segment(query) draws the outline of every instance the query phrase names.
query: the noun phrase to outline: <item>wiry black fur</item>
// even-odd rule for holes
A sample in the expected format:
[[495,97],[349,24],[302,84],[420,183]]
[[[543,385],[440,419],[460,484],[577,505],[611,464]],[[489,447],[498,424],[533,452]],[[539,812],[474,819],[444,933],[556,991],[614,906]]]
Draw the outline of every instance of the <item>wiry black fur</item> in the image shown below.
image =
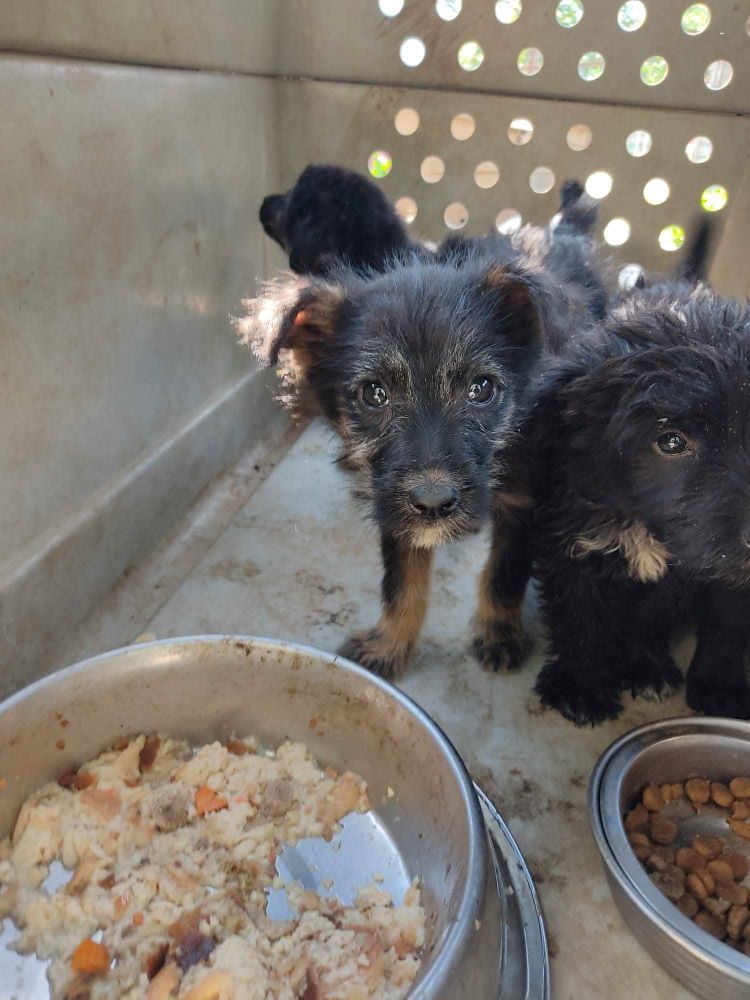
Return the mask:
[[[425,567],[413,553],[477,530],[491,515],[494,541],[490,569],[485,573],[483,625],[474,650],[486,666],[496,669],[517,666],[529,648],[517,615],[530,570],[528,544],[516,544],[526,534],[528,522],[528,453],[521,435],[530,389],[545,350],[556,350],[571,326],[584,330],[596,317],[599,288],[591,241],[564,218],[555,234],[527,227],[516,234],[465,241],[434,257],[400,254],[382,272],[337,268],[325,278],[291,278],[273,283],[252,303],[240,329],[262,360],[283,363],[292,403],[311,402],[341,435],[343,462],[363,473],[360,493],[379,527],[386,568],[383,591],[385,615],[379,627],[344,648],[374,670],[390,674],[401,667],[414,639],[404,640],[398,652],[379,654],[413,611],[414,594],[408,595],[409,581],[423,578]],[[449,489],[455,502],[449,514],[423,511],[414,507],[413,491],[425,485]],[[466,396],[472,381],[481,376],[492,380],[497,390],[489,403],[475,405]],[[382,409],[367,408],[363,387],[375,381],[388,393],[388,404]]]
[[353,171],[333,165],[308,165],[290,191],[265,197],[258,215],[265,231],[288,254],[291,269],[300,274],[323,274],[343,262],[356,269],[381,269],[387,261],[402,252],[415,250],[416,246],[408,236],[403,223],[389,200],[373,182]]
[[[687,676],[687,703],[696,710],[750,718],[750,694],[744,676],[743,655],[750,643],[750,319],[748,306],[720,298],[704,286],[689,290],[677,282],[671,291],[663,285],[634,294],[595,333],[579,341],[568,359],[546,374],[531,425],[545,475],[538,482],[535,533],[536,566],[550,639],[550,656],[536,683],[542,700],[579,724],[595,723],[620,713],[622,691],[667,693],[682,681],[668,648],[676,629],[698,620],[698,646]],[[638,550],[658,578],[643,583],[616,545],[619,530],[634,530],[644,544]],[[655,441],[672,430],[683,434],[691,449],[681,456],[664,456]],[[586,540],[613,538],[608,550],[586,544]],[[666,555],[665,573],[658,574],[659,556]]]

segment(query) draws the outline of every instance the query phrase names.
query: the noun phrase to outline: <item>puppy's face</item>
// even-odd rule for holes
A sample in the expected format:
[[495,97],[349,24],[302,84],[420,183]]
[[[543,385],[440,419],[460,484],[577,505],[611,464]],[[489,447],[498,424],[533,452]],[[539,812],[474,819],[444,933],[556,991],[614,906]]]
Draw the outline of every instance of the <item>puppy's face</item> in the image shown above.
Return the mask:
[[338,284],[316,282],[302,287],[277,336],[271,358],[281,350],[290,349],[296,385],[314,393],[321,408],[339,431],[343,442],[342,458],[366,473],[360,495],[368,501],[378,523],[385,531],[418,547],[429,547],[477,529],[488,512],[494,473],[493,454],[514,442],[533,368],[541,350],[537,316],[526,277],[504,269],[464,265],[460,268],[414,262],[367,281],[351,278]]

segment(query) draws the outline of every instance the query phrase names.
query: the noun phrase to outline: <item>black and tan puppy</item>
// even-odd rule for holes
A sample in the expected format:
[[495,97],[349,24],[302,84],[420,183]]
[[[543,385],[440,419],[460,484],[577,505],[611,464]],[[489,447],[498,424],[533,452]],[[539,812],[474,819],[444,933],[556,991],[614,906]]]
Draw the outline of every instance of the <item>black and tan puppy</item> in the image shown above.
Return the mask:
[[417,249],[391,202],[373,182],[353,171],[335,165],[308,165],[290,191],[265,197],[258,215],[265,231],[287,254],[292,270],[301,274],[326,274],[335,264],[345,263],[355,269],[380,269],[399,254]]
[[551,644],[549,659],[535,685],[543,701],[580,725],[614,717],[621,711],[621,692],[664,694],[679,686],[682,679],[669,652],[674,630],[697,623],[697,648],[687,674],[687,701],[694,710],[750,718],[750,691],[745,680],[744,657],[750,643],[750,314],[746,305],[722,299],[703,286],[663,285],[636,294],[616,308],[604,325],[575,348],[569,360],[548,375],[532,424],[545,475],[539,489],[535,538],[537,572]]
[[521,626],[520,607],[530,570],[528,534],[528,449],[520,433],[532,380],[545,349],[560,344],[570,326],[586,327],[601,298],[601,288],[593,281],[592,244],[578,231],[579,219],[572,210],[553,234],[528,227],[511,237],[485,238],[449,257],[404,259],[380,274],[340,270],[326,279],[282,277],[253,302],[239,329],[263,360],[280,364],[292,404],[322,412],[342,438],[341,458],[362,473],[360,492],[379,528],[384,569],[382,618],[372,630],[350,638],[341,652],[383,675],[392,676],[403,667],[413,647],[426,612],[433,547],[476,531],[491,517],[493,530],[492,549],[481,579],[474,637],[475,653],[488,669],[512,669],[521,663],[530,646]]

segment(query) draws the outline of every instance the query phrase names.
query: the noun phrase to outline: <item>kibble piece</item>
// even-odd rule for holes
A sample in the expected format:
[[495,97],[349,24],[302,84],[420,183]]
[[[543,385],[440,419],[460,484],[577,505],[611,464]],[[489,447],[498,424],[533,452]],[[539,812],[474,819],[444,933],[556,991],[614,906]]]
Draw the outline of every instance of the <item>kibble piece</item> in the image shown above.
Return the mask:
[[750,802],[746,800],[736,800],[731,807],[731,817],[740,820],[746,820],[750,818]]
[[677,902],[676,905],[685,916],[691,919],[697,914],[699,907],[698,903],[694,897],[685,893]]
[[651,870],[656,871],[664,871],[670,866],[674,865],[675,859],[674,851],[669,846],[663,845],[655,845],[651,847],[646,863],[647,867]]
[[695,898],[698,902],[702,902],[707,899],[709,895],[709,891],[700,877],[698,873],[690,873],[685,880],[685,888],[689,894]]
[[707,869],[700,869],[694,873],[701,880],[708,893],[711,894],[715,891],[715,880],[710,871]]
[[713,781],[710,785],[710,797],[717,805],[723,808],[729,808],[734,801],[734,796],[730,790],[725,784]]
[[745,840],[750,840],[750,822],[743,820],[729,819],[729,826],[732,831]]
[[726,861],[719,859],[714,859],[707,862],[707,868],[716,881],[733,881],[733,873],[731,868]]
[[745,905],[733,905],[730,910],[727,916],[727,929],[730,936],[735,940],[739,938],[744,928],[750,919],[750,909]]
[[702,805],[708,802],[710,795],[710,784],[706,779],[696,778],[692,778],[685,783],[685,793],[690,801],[696,805]]
[[626,831],[631,832],[645,829],[649,821],[649,813],[640,801],[634,808],[629,811],[625,818],[624,824]]
[[680,847],[675,854],[675,863],[686,872],[693,872],[706,867],[706,859],[699,854],[693,849],[689,847]]
[[743,944],[742,949],[743,953],[747,956],[750,956],[750,941],[745,941]]
[[657,872],[651,875],[652,880],[665,896],[673,902],[677,901],[684,895],[685,889],[684,883],[681,878],[670,872]]
[[722,922],[709,913],[704,910],[700,912],[695,916],[694,921],[697,925],[710,934],[722,941],[726,934],[726,930]]
[[645,808],[651,812],[656,812],[660,810],[664,804],[664,800],[659,786],[655,784],[650,784],[645,787],[642,796],[642,802]]
[[725,920],[728,912],[731,907],[731,902],[713,897],[708,897],[703,903],[704,908],[718,919]]
[[718,857],[722,852],[725,845],[723,838],[717,837],[707,837],[695,836],[691,843],[692,849],[707,860],[711,860]]
[[750,922],[748,922],[743,929],[742,934],[743,938],[750,941]]
[[732,904],[745,905],[748,899],[748,891],[744,886],[736,884],[734,881],[728,882],[721,880],[717,880],[716,887],[717,894],[720,898],[728,901]]
[[729,784],[729,788],[731,792],[736,798],[745,799],[750,798],[750,777],[735,777]]
[[728,851],[722,854],[722,859],[729,865],[733,872],[734,879],[741,881],[745,878],[750,870],[750,861],[747,856],[739,852],[733,851]]
[[672,821],[657,813],[651,816],[650,827],[651,838],[659,844],[666,845],[670,845],[676,838],[678,831],[677,825]]
[[653,846],[648,836],[642,833],[635,832],[628,835],[628,839],[636,857],[640,862],[645,862],[653,850]]

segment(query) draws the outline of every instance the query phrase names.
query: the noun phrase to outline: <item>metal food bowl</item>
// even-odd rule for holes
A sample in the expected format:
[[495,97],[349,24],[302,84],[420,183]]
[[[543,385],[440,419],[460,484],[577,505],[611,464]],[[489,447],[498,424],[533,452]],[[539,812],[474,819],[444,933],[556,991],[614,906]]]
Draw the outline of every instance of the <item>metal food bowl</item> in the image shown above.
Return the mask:
[[[637,728],[613,743],[597,762],[589,787],[589,806],[593,830],[613,896],[628,926],[648,952],[675,978],[695,994],[707,1000],[736,1000],[750,996],[750,959],[709,935],[684,915],[654,885],[629,846],[622,817],[635,803],[647,783],[681,782],[697,776],[723,782],[737,776],[750,775],[750,723],[730,719],[690,718],[663,721]],[[747,853],[750,845],[732,833],[724,821],[725,814],[709,806],[696,815],[687,807],[688,816],[681,824],[681,833],[689,838],[699,833],[723,836],[730,847]]]
[[[474,786],[454,748],[433,721],[403,693],[348,661],[302,646],[256,638],[226,636],[174,639],[134,646],[100,656],[45,678],[0,705],[0,775],[7,782],[0,796],[0,837],[10,833],[22,801],[39,786],[91,758],[120,737],[155,731],[200,743],[248,733],[272,748],[287,738],[305,743],[322,765],[355,770],[367,780],[373,812],[346,818],[334,845],[311,839],[279,854],[279,873],[323,894],[329,892],[349,903],[359,887],[378,879],[399,904],[413,877],[420,877],[428,932],[420,973],[409,996],[417,1000],[545,1000],[550,990],[545,938],[534,887],[519,851],[499,816]],[[8,919],[0,939],[0,981],[22,1000],[45,1000],[48,996],[44,962],[9,950],[16,931]]]

